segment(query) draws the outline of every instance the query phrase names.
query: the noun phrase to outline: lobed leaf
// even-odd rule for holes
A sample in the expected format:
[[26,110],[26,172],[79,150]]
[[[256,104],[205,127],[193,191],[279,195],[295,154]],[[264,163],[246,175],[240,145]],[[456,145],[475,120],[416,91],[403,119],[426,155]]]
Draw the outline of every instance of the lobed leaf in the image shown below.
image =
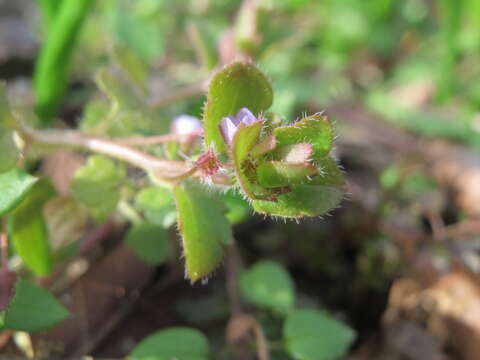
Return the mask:
[[289,313],[284,325],[284,334],[287,350],[294,359],[303,360],[331,360],[340,359],[347,351],[355,338],[355,333],[352,329],[323,312],[312,310],[303,309],[301,310],[295,310]]
[[34,332],[46,329],[64,320],[69,314],[68,310],[49,292],[31,283],[24,280],[17,280],[15,295],[10,305],[6,311],[4,321],[4,327],[11,330],[20,331]]
[[215,199],[206,195],[203,190],[188,183],[175,187],[174,193],[178,214],[178,225],[182,240],[186,265],[186,274],[192,282],[207,276],[218,267],[222,259],[224,246],[232,241],[232,233],[230,225],[225,216],[225,210],[222,203]]
[[118,187],[126,175],[125,168],[107,157],[99,155],[89,156],[86,164],[75,172],[71,187],[71,193],[75,199],[87,205],[93,216],[98,219],[103,219],[115,209],[120,198]]
[[209,360],[209,346],[207,338],[199,331],[195,329],[184,327],[175,327],[156,332],[143,339],[133,350],[129,358],[133,360],[168,360],[172,359],[181,360]]
[[268,80],[262,72],[252,63],[235,62],[227,66],[214,75],[209,85],[206,105],[204,113],[204,120],[205,139],[207,146],[213,147],[219,153],[223,154],[227,152],[227,147],[220,133],[219,126],[222,118],[228,116],[235,114],[242,108],[246,107],[256,116],[265,111],[270,107],[273,101],[273,93],[272,88]]
[[240,275],[240,289],[244,297],[249,301],[257,306],[284,312],[291,309],[295,304],[295,293],[294,284],[289,274],[284,267],[277,263],[270,261],[260,261],[247,270],[243,271]]

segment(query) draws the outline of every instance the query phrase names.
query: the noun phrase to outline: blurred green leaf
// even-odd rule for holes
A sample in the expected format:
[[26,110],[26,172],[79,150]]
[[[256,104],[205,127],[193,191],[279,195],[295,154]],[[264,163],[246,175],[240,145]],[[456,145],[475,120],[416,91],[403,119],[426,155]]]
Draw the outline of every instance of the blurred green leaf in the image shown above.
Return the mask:
[[285,312],[294,307],[295,303],[295,293],[294,284],[289,274],[284,267],[277,263],[270,261],[260,261],[247,270],[243,271],[240,275],[240,288],[243,296],[250,302],[258,306],[278,311]]
[[145,93],[147,92],[147,77],[148,73],[147,69],[145,65],[137,56],[132,50],[127,47],[116,44],[113,49],[113,59],[119,68],[128,76],[131,81],[135,84]]
[[9,106],[6,91],[6,86],[4,82],[0,81],[0,173],[9,170],[15,166],[19,157],[19,152],[13,138],[13,131],[9,128],[13,123],[13,118]]
[[399,184],[401,177],[400,169],[399,169],[398,165],[394,164],[392,164],[383,169],[383,170],[380,175],[380,182],[385,189],[390,190],[392,189]]
[[107,118],[109,113],[110,107],[108,103],[103,100],[93,99],[87,103],[84,107],[80,125],[80,130],[87,133],[92,132],[96,129],[99,124]]
[[85,166],[81,167],[76,171],[72,181],[71,192],[75,199],[87,205],[93,216],[99,220],[103,219],[111,213],[115,209],[120,198],[119,190],[118,188],[122,181],[126,177],[125,168],[121,165],[117,164],[109,158],[99,155],[95,155],[89,157]]
[[184,327],[176,327],[159,331],[143,339],[133,350],[129,357],[133,360],[169,360],[173,359],[180,360],[209,360],[209,348],[208,341],[204,335],[199,331],[195,329]]
[[68,310],[61,304],[58,301],[51,293],[35,285],[24,280],[18,280],[16,284],[16,293],[9,307],[7,308],[4,320],[4,326],[8,329],[18,331],[34,332],[46,329],[64,320],[69,314]]
[[239,223],[247,219],[251,214],[252,210],[248,202],[242,197],[238,194],[229,193],[221,194],[221,198],[224,202],[228,210],[226,217],[230,223],[234,225]]
[[223,117],[229,116],[237,113],[241,108],[246,107],[256,116],[265,111],[271,106],[273,99],[273,92],[270,83],[263,73],[253,64],[237,62],[229,65],[217,72],[210,82],[207,97],[207,101],[204,113],[204,120],[205,138],[207,146],[212,146],[220,153],[226,153],[227,148],[222,137],[219,129],[219,125]]
[[4,128],[0,124],[0,173],[7,171],[16,166],[19,156],[19,152],[13,138],[13,132]]
[[146,219],[150,222],[167,228],[174,224],[176,220],[176,211],[174,199],[172,192],[162,187],[147,187],[140,190],[135,199],[135,206],[141,211],[142,211]]
[[[121,137],[128,136],[137,131],[153,130],[158,119],[150,111],[147,106],[144,98],[139,97],[128,81],[109,69],[105,68],[98,71],[95,77],[96,83],[100,90],[107,95],[111,102],[110,110],[103,120],[96,123],[95,130],[102,132],[107,132],[110,136]],[[103,109],[96,107],[97,111]],[[99,115],[94,113],[92,115]]]
[[195,187],[188,183],[181,186],[177,186],[174,191],[175,198],[178,214],[178,226],[182,237],[184,254],[186,263],[186,273],[188,277],[192,282],[207,277],[211,272],[217,268],[223,257],[223,247],[232,242],[232,231],[229,223],[225,216],[226,209],[224,207],[223,203],[205,194],[205,190]]
[[0,173],[0,192],[1,196],[0,201],[0,217],[11,211],[23,200],[37,180],[38,179],[19,169],[14,169],[7,172]]
[[[136,12],[131,8],[124,6],[125,2],[119,2],[112,14],[112,28],[117,41],[122,44],[135,51],[136,54],[144,60],[148,62],[153,60],[161,54],[165,47],[165,38],[157,18],[152,16],[142,16],[141,12]],[[141,7],[141,2],[138,3]]]
[[207,70],[212,70],[215,66],[218,61],[217,57],[217,53],[216,44],[213,38],[209,32],[206,26],[202,23],[197,21],[198,22],[193,22],[188,25],[187,30],[194,47],[196,51],[197,56],[202,63],[203,67]]
[[355,332],[350,328],[323,312],[304,309],[306,310],[295,310],[289,313],[284,325],[284,335],[288,352],[294,358],[300,360],[331,360],[340,359],[348,350],[355,338]]
[[47,227],[43,215],[43,207],[46,201],[55,195],[55,191],[52,185],[46,179],[42,179],[36,183],[29,194],[9,217],[9,233],[17,253],[22,259],[26,266],[33,270],[36,275],[43,276],[50,274],[52,263]]
[[407,177],[402,185],[402,191],[406,194],[412,196],[417,196],[433,190],[438,188],[438,184],[431,178],[427,176],[420,173],[413,173]]
[[162,227],[157,225],[144,223],[133,226],[126,235],[126,244],[134,251],[136,255],[148,264],[157,265],[163,264],[167,260],[169,255],[168,234],[166,230]]

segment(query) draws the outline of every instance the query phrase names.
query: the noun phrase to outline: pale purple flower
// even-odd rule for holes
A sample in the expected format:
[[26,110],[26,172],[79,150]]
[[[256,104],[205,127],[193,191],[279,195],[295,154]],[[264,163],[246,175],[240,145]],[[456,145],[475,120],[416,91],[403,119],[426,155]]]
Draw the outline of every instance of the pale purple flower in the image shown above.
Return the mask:
[[240,124],[250,125],[258,121],[261,121],[261,119],[257,119],[253,114],[248,108],[244,107],[236,114],[225,117],[223,117],[221,121],[219,126],[221,134],[224,140],[227,144],[231,144],[234,136],[237,131]]
[[201,123],[199,119],[193,116],[183,114],[176,117],[173,120],[171,128],[172,132],[177,135],[185,136],[198,133],[202,128]]

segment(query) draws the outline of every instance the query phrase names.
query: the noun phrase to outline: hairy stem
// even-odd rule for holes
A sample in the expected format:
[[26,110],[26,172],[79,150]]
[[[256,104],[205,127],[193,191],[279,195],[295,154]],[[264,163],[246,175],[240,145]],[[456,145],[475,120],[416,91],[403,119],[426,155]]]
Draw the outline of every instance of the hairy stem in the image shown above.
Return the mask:
[[111,140],[90,136],[71,130],[35,130],[22,125],[16,129],[29,141],[45,145],[84,149],[93,152],[106,155],[126,162],[130,164],[141,168],[147,172],[153,171],[155,175],[165,180],[170,181],[180,180],[191,175],[196,171],[188,168],[184,161],[176,161],[161,159],[149,154]]

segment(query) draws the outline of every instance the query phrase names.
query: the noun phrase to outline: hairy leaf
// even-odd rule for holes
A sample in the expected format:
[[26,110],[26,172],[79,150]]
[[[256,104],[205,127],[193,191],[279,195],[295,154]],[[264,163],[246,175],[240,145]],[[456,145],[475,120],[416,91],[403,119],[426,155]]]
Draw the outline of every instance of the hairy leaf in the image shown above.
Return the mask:
[[226,209],[224,209],[223,204],[216,199],[206,195],[203,190],[188,183],[182,186],[177,186],[174,191],[178,214],[178,224],[180,232],[182,236],[183,247],[186,264],[186,274],[192,282],[207,276],[218,267],[222,259],[224,245],[232,242],[232,233],[230,225],[225,216]]
[[306,182],[310,176],[318,175],[319,171],[313,164],[303,163],[289,163],[277,161],[269,161],[261,164],[257,167],[257,177],[260,185],[267,188],[276,187],[287,186]]
[[332,127],[330,121],[326,118],[320,115],[312,115],[290,125],[281,127],[275,128],[274,133],[277,140],[278,146],[291,145],[302,143],[310,143],[313,147],[314,155],[318,157],[327,155],[331,149],[334,136]]
[[298,218],[306,216],[319,216],[324,214],[338,206],[343,197],[344,189],[343,191],[344,184],[343,175],[333,159],[327,157],[316,161],[322,171],[321,175],[313,177],[310,181],[300,184],[291,186],[291,192],[278,196],[277,202],[258,200],[253,200],[253,206],[255,211],[272,215],[287,217]]
[[246,107],[256,116],[265,111],[271,106],[273,99],[273,92],[270,83],[263,73],[253,64],[249,63],[236,62],[227,66],[216,74],[211,81],[209,86],[206,105],[204,113],[204,124],[206,145],[214,147],[216,151],[223,154],[227,152],[227,147],[220,133],[219,126],[222,118],[228,116],[235,114],[242,108]]

